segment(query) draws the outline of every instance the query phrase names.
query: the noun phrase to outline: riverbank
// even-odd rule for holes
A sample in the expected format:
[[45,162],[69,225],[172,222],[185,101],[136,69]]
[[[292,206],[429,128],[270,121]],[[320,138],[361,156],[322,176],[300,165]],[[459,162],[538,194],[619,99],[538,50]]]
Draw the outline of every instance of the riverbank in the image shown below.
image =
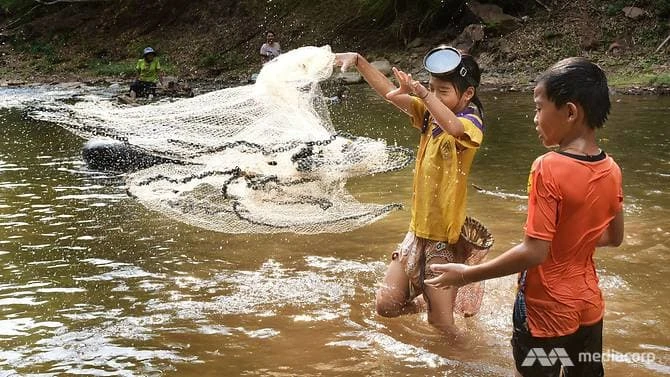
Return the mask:
[[127,86],[134,76],[134,65],[142,48],[148,44],[157,49],[166,72],[194,88],[212,89],[248,83],[250,76],[261,68],[257,50],[263,42],[264,29],[274,29],[285,51],[305,45],[331,45],[334,51],[359,51],[372,60],[387,60],[390,64],[415,73],[420,72],[422,56],[429,48],[442,43],[455,45],[475,55],[483,69],[482,90],[523,91],[533,87],[533,78],[556,61],[567,56],[584,56],[599,64],[607,71],[613,91],[631,94],[670,94],[669,43],[662,44],[668,33],[669,0],[661,0],[639,7],[626,7],[626,1],[587,0],[578,2],[563,0],[536,2],[506,1],[503,8],[474,2],[445,1],[440,8],[420,8],[417,4],[392,8],[393,2],[355,2],[325,1],[315,4],[299,0],[280,2],[243,2],[231,0],[196,0],[191,2],[167,1],[154,4],[137,4],[133,1],[78,3],[55,2],[23,8],[18,7],[22,0],[0,0],[0,11],[6,20],[0,23],[0,86],[78,82],[102,86],[116,83]]
[[[107,77],[80,75],[58,75],[34,78],[30,81],[19,78],[0,80],[0,88],[53,87],[63,89],[70,89],[74,90],[88,87],[109,88],[121,94],[128,88],[131,81],[127,80],[120,80],[115,77]],[[479,90],[483,92],[498,92],[502,93],[517,92],[532,92],[534,87],[533,79],[523,80],[493,76],[488,78],[484,73]],[[180,83],[191,90],[192,95],[202,94],[212,91],[234,86],[251,84],[250,79],[228,80],[223,80],[218,79],[196,79],[188,80],[180,79]],[[670,85],[666,84],[658,85],[645,85],[641,83],[619,84],[615,83],[614,85],[610,84],[610,90],[611,94],[666,96],[670,95]],[[337,79],[336,72],[333,77],[324,84],[328,88],[336,88],[342,85],[360,85],[358,84],[347,84]],[[325,91],[327,95],[336,95],[336,90]],[[174,96],[166,92],[165,96]]]

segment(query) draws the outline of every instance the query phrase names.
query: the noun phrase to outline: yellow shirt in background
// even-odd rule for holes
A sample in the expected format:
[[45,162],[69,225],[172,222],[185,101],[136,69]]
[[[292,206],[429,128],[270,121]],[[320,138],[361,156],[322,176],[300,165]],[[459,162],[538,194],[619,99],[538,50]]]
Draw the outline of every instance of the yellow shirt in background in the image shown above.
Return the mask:
[[159,72],[161,68],[160,64],[157,58],[154,58],[150,64],[143,58],[138,60],[136,64],[136,69],[139,74],[139,80],[146,82],[157,83],[159,80]]
[[[465,133],[462,137],[456,138],[445,131],[434,137],[434,129],[438,127],[430,116],[428,129],[421,136],[418,149],[414,174],[411,218],[410,229],[419,237],[439,241],[446,241],[453,244],[457,242],[466,216],[467,180],[474,156],[483,139],[483,133],[472,120],[465,117],[459,117],[464,127]],[[424,102],[414,97],[410,111],[413,126],[421,130],[426,109]],[[470,118],[474,117],[481,125],[481,119],[473,114],[469,114]]]

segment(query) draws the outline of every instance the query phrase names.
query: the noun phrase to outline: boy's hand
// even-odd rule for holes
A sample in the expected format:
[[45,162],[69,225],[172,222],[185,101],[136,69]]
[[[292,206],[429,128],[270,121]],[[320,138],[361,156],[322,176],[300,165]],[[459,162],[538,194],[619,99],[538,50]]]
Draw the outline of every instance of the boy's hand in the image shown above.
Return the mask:
[[436,264],[430,265],[430,269],[434,272],[442,272],[440,276],[430,279],[424,281],[425,284],[435,288],[445,289],[451,287],[458,287],[466,285],[469,282],[464,279],[464,274],[469,267],[463,264],[447,263],[449,264]]
[[335,63],[334,61],[335,66],[341,66],[341,71],[344,72],[351,66],[356,66],[357,58],[359,53],[351,52],[345,53],[339,53],[335,54]]

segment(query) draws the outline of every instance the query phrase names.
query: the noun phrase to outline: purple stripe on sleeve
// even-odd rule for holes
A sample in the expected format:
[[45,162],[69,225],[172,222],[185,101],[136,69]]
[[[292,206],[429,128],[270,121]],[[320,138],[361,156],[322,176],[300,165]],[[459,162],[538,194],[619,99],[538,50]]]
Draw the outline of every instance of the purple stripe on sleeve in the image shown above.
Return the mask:
[[435,127],[432,132],[432,136],[435,137],[439,136],[443,131],[443,130],[439,125],[438,127],[436,123],[436,127]]
[[475,116],[471,114],[465,114],[461,117],[468,119],[469,120],[478,128],[483,132],[484,131],[484,127],[480,120]]

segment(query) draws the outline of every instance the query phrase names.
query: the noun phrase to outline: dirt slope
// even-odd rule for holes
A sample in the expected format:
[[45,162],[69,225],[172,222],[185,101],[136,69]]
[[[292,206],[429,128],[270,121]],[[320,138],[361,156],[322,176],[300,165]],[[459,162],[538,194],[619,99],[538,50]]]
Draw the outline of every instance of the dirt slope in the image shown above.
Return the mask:
[[[276,32],[285,50],[305,45],[330,44],[336,50],[360,50],[374,57],[386,57],[394,64],[406,66],[414,62],[432,45],[451,42],[469,23],[480,22],[462,1],[445,1],[448,12],[424,15],[410,12],[407,2],[395,1],[394,13],[372,18],[359,1],[307,1],[165,0],[148,2],[117,0],[88,3],[60,3],[36,7],[26,16],[17,12],[0,14],[0,69],[0,80],[44,81],[105,78],[110,79],[129,79],[132,75],[134,62],[144,46],[150,45],[158,50],[162,61],[170,73],[189,79],[204,78],[235,82],[245,79],[260,67],[257,51],[264,38],[264,31],[269,28]],[[654,85],[670,84],[667,44],[660,52],[654,52],[669,32],[668,19],[649,3],[646,14],[634,20],[620,10],[626,1],[570,0],[546,0],[542,2],[518,2],[504,11],[519,19],[512,28],[504,29],[493,23],[485,24],[485,38],[474,46],[473,51],[485,68],[486,81],[503,85],[522,85],[555,61],[566,56],[586,55],[614,73],[614,83]],[[515,1],[497,1],[509,5]],[[540,3],[547,5],[552,11],[547,11]]]

